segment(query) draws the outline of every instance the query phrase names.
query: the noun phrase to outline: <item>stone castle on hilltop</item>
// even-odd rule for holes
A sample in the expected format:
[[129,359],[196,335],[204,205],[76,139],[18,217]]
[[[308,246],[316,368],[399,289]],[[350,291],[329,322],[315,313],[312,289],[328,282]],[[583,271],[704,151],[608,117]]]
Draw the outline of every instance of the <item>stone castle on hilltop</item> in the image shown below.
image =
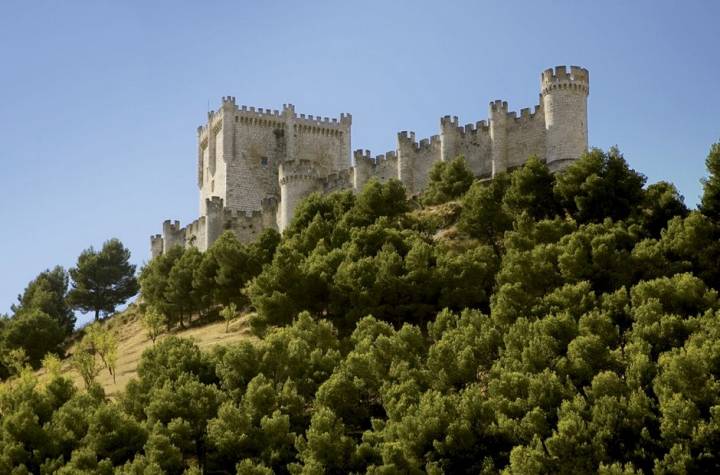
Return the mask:
[[500,172],[520,166],[533,154],[545,161],[552,172],[561,169],[585,152],[588,146],[587,101],[589,90],[589,73],[585,68],[560,66],[542,72],[539,104],[532,109],[521,109],[520,113],[509,112],[507,102],[497,100],[490,103],[489,120],[460,126],[457,117],[446,116],[440,119],[440,134],[417,142],[414,132],[398,132],[396,150],[372,157],[369,151],[357,150],[351,155],[351,114],[344,114],[332,119],[297,114],[293,105],[287,103],[281,111],[235,105],[235,97],[223,97],[220,110],[208,112],[208,123],[198,128],[198,186],[200,190],[200,218],[183,228],[178,221],[164,221],[162,234],[151,236],[151,249],[153,258],[175,245],[194,246],[204,251],[226,230],[232,230],[242,242],[252,241],[263,229],[274,228],[282,231],[290,222],[297,203],[312,192],[327,193],[342,189],[360,190],[371,177],[383,182],[393,178],[401,180],[410,195],[420,193],[426,185],[431,167],[436,161],[448,161],[462,154],[476,177],[489,178]]

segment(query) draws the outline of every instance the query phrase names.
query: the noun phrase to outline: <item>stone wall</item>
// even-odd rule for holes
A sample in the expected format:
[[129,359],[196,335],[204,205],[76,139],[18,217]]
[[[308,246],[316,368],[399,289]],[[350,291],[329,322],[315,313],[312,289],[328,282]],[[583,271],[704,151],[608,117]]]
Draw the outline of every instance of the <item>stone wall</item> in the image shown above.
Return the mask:
[[403,131],[398,134],[398,149],[397,153],[398,171],[398,179],[402,182],[409,194],[415,194],[421,192],[426,186],[429,172],[434,163],[441,160],[441,142],[439,134],[427,139],[423,139],[418,142],[416,141],[414,132]]
[[519,117],[513,112],[510,113],[506,123],[507,129],[507,153],[506,164],[509,170],[523,165],[528,158],[532,156],[536,156],[544,161],[545,157],[545,140],[546,136],[544,114],[541,106],[536,106],[535,110],[532,114],[529,109],[521,109]]
[[299,118],[293,118],[293,148],[289,151],[287,160],[313,161],[321,173],[326,174],[349,168],[350,164],[350,137],[351,115],[342,113],[340,120],[307,116],[301,113]]
[[185,245],[195,247],[203,250],[207,248],[207,229],[206,216],[202,216],[184,228],[184,233]]
[[232,123],[232,153],[226,154],[228,171],[227,181],[226,206],[230,209],[242,212],[258,211],[262,209],[262,200],[270,196],[279,196],[278,175],[278,168],[285,156],[287,144],[286,136],[287,126],[280,116],[263,117],[240,110],[230,111]]
[[383,154],[372,157],[369,150],[356,150],[353,155],[354,163],[351,172],[352,179],[351,184],[352,188],[356,190],[361,190],[367,181],[372,178],[384,183],[392,179],[400,179],[399,174],[398,154],[394,151],[389,151]]
[[492,173],[492,165],[491,152],[492,142],[490,136],[489,127],[486,121],[480,121],[474,124],[467,124],[463,126],[458,126],[458,117],[445,116],[441,120],[442,160],[449,161],[459,156],[463,155],[469,167],[477,177],[489,177]]
[[304,197],[315,191],[327,193],[343,189],[360,190],[371,177],[382,182],[395,178],[400,180],[411,195],[420,193],[427,185],[429,171],[436,162],[451,160],[462,154],[475,175],[484,178],[521,166],[533,154],[546,162],[552,171],[560,170],[587,150],[587,96],[589,92],[589,72],[584,68],[559,66],[542,72],[540,102],[533,110],[521,109],[519,113],[509,111],[507,102],[497,100],[490,103],[488,120],[460,126],[457,117],[445,116],[440,121],[440,134],[417,141],[413,132],[404,131],[397,135],[397,150],[374,156],[367,150],[354,151],[352,165],[350,159],[352,117],[346,113],[334,118],[297,115],[292,104],[284,105],[281,111],[235,105],[235,97],[223,97],[220,110],[208,112],[208,123],[198,128],[198,183],[200,199],[200,218],[183,229],[178,222],[165,221],[162,235],[151,236],[152,256],[159,255],[173,245],[193,245],[204,251],[225,230],[230,229],[244,242],[252,241],[265,228],[284,229],[291,221],[295,207]]

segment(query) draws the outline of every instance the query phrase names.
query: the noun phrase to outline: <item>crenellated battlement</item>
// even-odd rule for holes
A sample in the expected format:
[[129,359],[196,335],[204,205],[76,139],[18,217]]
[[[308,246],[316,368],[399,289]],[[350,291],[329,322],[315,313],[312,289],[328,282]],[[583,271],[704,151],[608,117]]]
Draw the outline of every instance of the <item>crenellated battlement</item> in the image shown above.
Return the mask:
[[205,200],[206,205],[206,209],[208,213],[215,212],[219,212],[223,210],[224,206],[224,200],[217,196],[213,196]]
[[550,91],[556,89],[573,89],[588,94],[589,92],[589,73],[587,69],[576,66],[570,66],[569,72],[566,66],[557,66],[554,68],[550,68],[544,71],[541,75],[541,94],[544,95]]
[[223,108],[225,106],[232,107],[236,105],[236,98],[233,96],[223,96],[221,100]]
[[355,166],[361,166],[362,164],[367,165],[374,166],[375,161],[371,154],[370,150],[357,149],[353,153],[353,157]]
[[[519,111],[509,111],[508,103],[506,101],[496,100],[489,103],[489,107],[491,118],[496,119],[504,119],[517,122],[531,120],[537,116],[543,114],[542,102],[534,106],[532,110],[529,108],[523,108]],[[487,128],[488,126],[485,121],[481,121],[476,124],[475,129]],[[468,127],[466,124],[466,132]]]
[[458,127],[459,121],[457,116],[453,116],[447,115],[443,117],[440,120],[441,129],[449,128]]
[[315,181],[320,177],[320,173],[314,161],[307,160],[295,160],[281,163],[279,169],[279,178],[280,186],[292,181],[303,180],[310,180]]
[[295,119],[295,122],[301,123],[305,125],[316,126],[331,125],[336,124],[339,126],[349,127],[352,122],[352,116],[348,113],[341,113],[339,118],[332,118],[301,114],[298,115],[295,111],[295,108],[293,104],[283,104],[283,115]]
[[164,250],[164,242],[163,238],[160,234],[151,235],[151,258],[155,258],[163,254]]
[[264,118],[282,117],[281,111],[277,110],[265,109],[261,108],[257,108],[250,106],[242,105],[237,108],[237,114],[245,117]]
[[448,130],[442,130],[446,133],[449,132],[453,132],[463,137],[476,135],[479,133],[489,133],[489,126],[486,120],[482,120],[475,123],[469,123],[462,126],[455,127],[454,129]]
[[398,155],[396,151],[389,151],[383,154],[372,156],[370,150],[357,150],[353,153],[355,165],[350,171],[352,172],[352,177],[351,185],[357,191],[361,189],[369,179],[374,178],[384,182],[392,178],[398,178],[399,174],[398,161]]
[[404,142],[415,142],[415,132],[410,131],[402,131],[398,133],[398,140]]
[[186,226],[185,231],[186,238],[192,236],[198,235],[204,232],[206,224],[206,219],[205,215],[200,217]]
[[589,72],[587,69],[577,66],[570,66],[569,72],[566,65],[561,65],[554,68],[547,68],[542,74],[542,78],[543,82],[548,82],[568,80],[579,81],[589,83]]
[[457,116],[451,116],[447,115],[440,119],[440,125],[442,134],[457,134],[462,136],[466,135],[476,134],[479,132],[487,132],[489,128],[488,123],[484,120],[478,121],[474,123],[469,123],[461,126]]
[[491,113],[500,113],[504,112],[506,115],[508,112],[508,104],[506,101],[500,100],[495,100],[489,103],[489,105]]
[[252,241],[261,230],[270,227],[283,230],[291,223],[296,205],[313,192],[327,193],[343,189],[359,190],[372,178],[382,181],[400,179],[410,196],[420,193],[426,188],[430,171],[435,163],[464,156],[469,169],[478,177],[488,177],[521,166],[529,156],[537,156],[546,162],[552,171],[562,169],[587,150],[587,95],[589,91],[589,72],[578,66],[559,66],[542,71],[538,105],[510,111],[507,100],[490,101],[487,119],[463,124],[454,114],[440,117],[439,134],[418,140],[415,133],[407,130],[397,133],[396,150],[377,155],[362,149],[350,152],[352,115],[344,113],[334,118],[297,113],[294,104],[283,104],[281,110],[239,105],[234,96],[223,96],[217,111],[208,111],[206,123],[198,128],[198,185],[200,189],[200,218],[181,229],[178,220],[163,223],[163,234],[150,237],[153,255],[161,254],[174,245],[196,246],[203,251],[226,230],[231,230],[244,242]]
[[166,232],[176,232],[180,231],[180,221],[176,220],[175,221],[169,220],[165,220],[163,223],[163,231]]
[[418,149],[421,150],[426,149],[430,149],[441,146],[441,142],[440,135],[434,135],[429,138],[421,139],[418,144]]
[[389,151],[384,154],[376,155],[375,160],[376,165],[382,165],[383,162],[397,162],[397,153],[394,151]]
[[512,119],[516,123],[518,123],[530,121],[538,117],[543,118],[542,104],[534,106],[532,110],[529,108],[522,108],[519,113],[512,111],[508,113],[508,119]]
[[238,106],[234,96],[223,96],[221,108],[218,112],[212,110],[208,112],[208,123],[198,126],[197,131],[201,143],[206,142],[210,129],[216,133],[222,126],[223,115],[220,111],[224,111],[237,123],[261,127],[286,128],[290,121],[293,125],[294,129],[298,131],[329,135],[337,135],[347,132],[352,122],[352,116],[348,113],[341,113],[339,118],[325,117],[295,113],[294,104],[283,104],[283,109],[281,110],[243,105]]
[[216,133],[222,128],[223,120],[222,114],[221,114],[212,110],[208,112],[208,120],[206,124],[201,125],[197,128],[198,140],[202,147],[203,146],[207,145],[208,138],[210,130],[211,132]]
[[522,108],[520,111],[520,115],[515,117],[516,120],[528,120],[535,116],[538,110],[539,110],[539,106],[537,106],[536,105],[534,113],[533,111],[532,113],[530,108]]
[[349,114],[341,113],[340,119],[309,115],[301,114],[296,118],[295,122],[302,125],[318,127],[326,127],[330,126],[336,128],[343,128],[351,123],[351,115]]
[[[367,166],[374,167],[386,162],[390,162],[397,161],[397,151],[389,151],[384,154],[373,156],[369,150],[358,149],[353,152],[356,167],[357,166]],[[423,140],[428,142],[428,139]]]
[[440,135],[434,135],[429,138],[426,138],[416,141],[414,132],[403,131],[398,134],[398,141],[400,145],[405,147],[409,146],[413,148],[417,151],[429,150],[433,148],[441,146],[441,139]]

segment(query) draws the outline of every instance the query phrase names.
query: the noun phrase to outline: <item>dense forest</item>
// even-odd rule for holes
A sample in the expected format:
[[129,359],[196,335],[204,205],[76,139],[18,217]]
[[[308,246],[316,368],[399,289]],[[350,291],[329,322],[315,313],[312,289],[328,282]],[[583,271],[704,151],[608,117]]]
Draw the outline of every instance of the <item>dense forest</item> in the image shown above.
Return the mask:
[[[68,275],[61,267],[41,274],[22,295],[13,316],[0,320],[2,369],[5,380],[0,391],[0,472],[16,474],[346,473],[667,474],[720,473],[720,144],[711,146],[699,209],[690,211],[674,186],[666,181],[647,185],[645,176],[630,168],[618,150],[592,150],[556,175],[537,159],[490,181],[475,180],[462,158],[434,165],[426,192],[409,198],[399,181],[371,182],[359,193],[313,194],[301,203],[286,232],[265,231],[255,243],[241,244],[228,231],[205,252],[174,247],[139,271],[140,309],[155,344],[143,354],[138,373],[119,397],[110,400],[88,372],[80,388],[58,370],[58,361],[73,325],[72,307],[105,316],[138,286],[128,276],[127,253],[117,241],[106,243],[115,259],[113,280],[118,298],[99,299],[83,291],[81,261],[68,291]],[[254,337],[204,353],[191,341],[172,336],[173,329],[233,316],[238,312],[250,321]],[[84,332],[88,355],[102,354],[103,332],[97,323]],[[33,370],[43,365],[48,377],[41,381]]]

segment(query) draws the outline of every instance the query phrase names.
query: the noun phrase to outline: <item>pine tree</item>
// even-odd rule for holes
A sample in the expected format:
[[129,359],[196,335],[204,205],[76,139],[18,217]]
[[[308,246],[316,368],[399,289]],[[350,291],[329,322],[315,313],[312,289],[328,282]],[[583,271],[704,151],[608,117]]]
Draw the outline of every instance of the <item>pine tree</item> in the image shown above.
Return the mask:
[[704,190],[700,206],[702,213],[715,221],[720,221],[720,142],[712,145],[706,161],[706,166],[709,173],[709,177],[702,180]]
[[138,292],[138,285],[135,275],[135,266],[129,263],[130,253],[118,239],[112,239],[104,243],[102,250],[98,252],[91,247],[82,252],[78,259],[77,265],[69,271],[73,284],[68,296],[69,301],[73,307],[83,312],[94,312],[95,320],[100,318],[101,313],[107,314],[113,312],[117,306],[123,303]]

